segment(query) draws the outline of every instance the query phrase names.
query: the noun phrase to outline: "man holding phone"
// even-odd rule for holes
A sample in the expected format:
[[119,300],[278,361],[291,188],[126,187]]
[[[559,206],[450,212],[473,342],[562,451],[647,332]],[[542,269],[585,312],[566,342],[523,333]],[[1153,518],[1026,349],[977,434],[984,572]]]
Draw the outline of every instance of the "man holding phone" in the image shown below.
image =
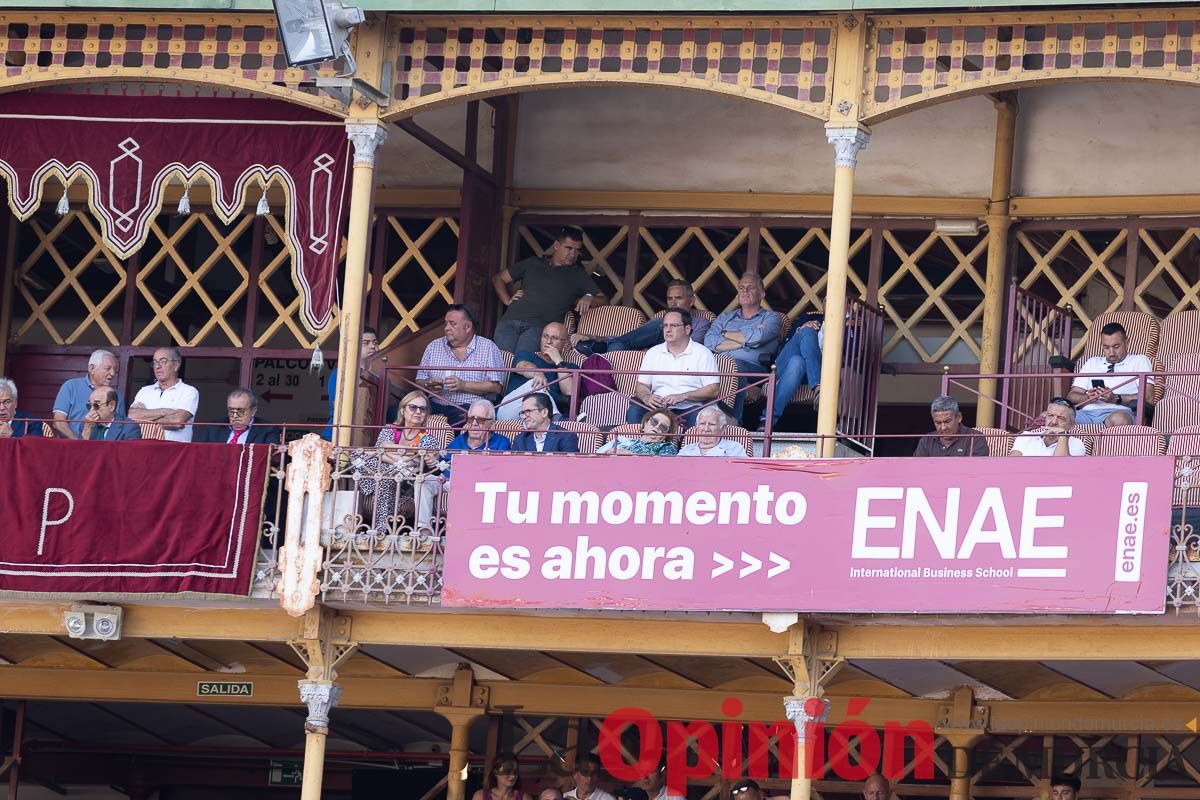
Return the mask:
[[1125,328],[1118,322],[1106,324],[1100,331],[1102,355],[1090,357],[1080,369],[1081,375],[1075,379],[1067,398],[1077,406],[1076,424],[1130,425],[1134,423],[1137,410],[1139,379],[1127,374],[1123,378],[1120,373],[1151,373],[1154,367],[1146,355],[1128,353],[1128,337]]

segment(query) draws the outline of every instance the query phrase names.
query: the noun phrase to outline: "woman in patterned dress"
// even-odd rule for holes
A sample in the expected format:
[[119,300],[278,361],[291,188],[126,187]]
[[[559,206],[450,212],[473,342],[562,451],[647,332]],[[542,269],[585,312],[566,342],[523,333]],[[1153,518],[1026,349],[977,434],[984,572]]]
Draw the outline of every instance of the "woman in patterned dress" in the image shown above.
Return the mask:
[[[401,400],[397,421],[381,430],[375,444],[376,450],[365,462],[364,473],[367,477],[360,480],[360,492],[365,496],[375,495],[373,521],[376,532],[382,535],[392,532],[403,533],[405,527],[412,527],[411,533],[431,534],[435,503],[442,486],[435,471],[438,466],[438,441],[425,430],[429,409],[428,399],[422,391],[412,391]],[[416,525],[397,517],[394,527],[391,518],[397,516],[397,503],[413,499],[416,494]]]

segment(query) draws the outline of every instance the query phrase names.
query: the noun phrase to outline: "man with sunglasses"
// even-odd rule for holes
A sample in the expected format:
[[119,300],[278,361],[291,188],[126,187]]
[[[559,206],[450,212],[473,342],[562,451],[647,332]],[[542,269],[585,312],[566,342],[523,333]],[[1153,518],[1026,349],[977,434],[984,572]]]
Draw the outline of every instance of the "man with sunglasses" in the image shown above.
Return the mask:
[[564,793],[564,798],[573,798],[577,800],[616,800],[614,796],[598,787],[599,780],[601,775],[601,767],[599,759],[594,755],[589,753],[580,755],[577,759],[572,776],[574,788]]
[[1086,449],[1082,440],[1068,435],[1075,425],[1075,408],[1069,399],[1057,397],[1050,401],[1044,413],[1045,424],[1041,427],[1016,436],[1010,455],[1015,456],[1086,456]]
[[140,426],[123,415],[118,413],[118,395],[112,387],[100,386],[93,390],[86,405],[86,410],[80,439],[96,441],[120,441],[141,440]]
[[[573,309],[581,315],[591,308],[605,304],[606,300],[590,273],[578,262],[584,243],[584,234],[578,227],[567,226],[560,230],[546,255],[527,258],[507,269],[502,270],[493,277],[493,285],[498,296],[507,309],[495,329],[494,340],[501,349],[509,352],[536,351],[543,328],[549,322],[563,320],[567,312]],[[521,282],[521,288],[510,294],[510,284]]]
[[265,420],[258,417],[257,398],[249,388],[239,387],[228,394],[226,403],[228,420],[228,426],[214,425],[204,426],[197,434],[196,441],[212,443],[239,444],[280,444],[281,432],[278,427]]
[[488,400],[478,400],[470,406],[463,430],[450,443],[447,448],[446,459],[449,463],[442,473],[446,485],[448,486],[451,473],[452,458],[454,451],[476,452],[498,452],[511,450],[509,439],[504,435],[492,432],[496,417],[495,406]]

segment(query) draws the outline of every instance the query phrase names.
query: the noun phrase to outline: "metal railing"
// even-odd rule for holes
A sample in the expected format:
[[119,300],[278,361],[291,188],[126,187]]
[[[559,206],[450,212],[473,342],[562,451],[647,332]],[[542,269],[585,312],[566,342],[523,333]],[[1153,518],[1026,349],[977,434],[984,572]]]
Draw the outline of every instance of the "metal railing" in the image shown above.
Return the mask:
[[[320,530],[323,555],[318,585],[323,602],[392,605],[436,605],[440,603],[446,538],[448,501],[447,470],[452,484],[454,460],[466,454],[446,449],[454,430],[444,427],[384,428],[384,437],[372,426],[377,445],[368,447],[331,447],[331,478],[322,508]],[[1172,441],[1170,453],[1175,459],[1170,559],[1166,593],[1167,608],[1200,612],[1200,454],[1200,434],[1186,434]],[[287,529],[287,445],[273,445],[252,593],[255,598],[276,597],[280,576],[278,551],[290,533]],[[282,442],[321,429],[319,425],[279,425]],[[893,434],[863,437],[872,451],[882,441],[906,440],[913,445],[922,436]],[[1006,455],[1010,437],[978,434],[990,442],[990,457]],[[1100,433],[1100,437],[1138,438],[1162,434],[1114,429]],[[546,453],[538,457],[559,459],[604,458],[608,456]],[[1095,434],[1078,433],[1079,438],[1095,438]],[[583,435],[612,435],[597,431]],[[396,443],[395,430],[403,437]]]
[[1075,318],[1070,306],[1060,307],[1012,283],[1009,290],[1005,358],[1005,375],[1024,376],[1021,382],[1001,381],[1001,410],[999,424],[1004,429],[1015,423],[1009,417],[1010,411],[1025,419],[1039,414],[1047,398],[1064,392],[1047,393],[1051,382],[1041,376],[1049,371],[1049,359],[1056,356],[1070,357],[1072,328]]

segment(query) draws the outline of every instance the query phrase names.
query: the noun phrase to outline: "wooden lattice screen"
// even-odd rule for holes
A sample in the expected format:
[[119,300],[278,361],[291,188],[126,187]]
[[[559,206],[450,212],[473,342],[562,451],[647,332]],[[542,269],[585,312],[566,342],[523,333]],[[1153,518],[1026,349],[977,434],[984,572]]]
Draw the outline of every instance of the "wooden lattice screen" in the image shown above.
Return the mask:
[[[330,356],[337,352],[337,318],[316,338],[300,322],[300,297],[293,281],[283,225],[277,216],[245,214],[228,226],[202,208],[184,216],[162,213],[152,223],[149,243],[128,260],[119,259],[101,242],[98,228],[85,211],[73,210],[62,218],[45,209],[27,222],[9,225],[15,275],[9,345],[17,349],[55,347],[57,352],[83,352],[94,347],[119,348],[136,353],[171,344],[206,356],[225,351],[233,357],[287,357],[306,353],[319,344]],[[451,298],[458,238],[456,220],[450,216],[413,217],[400,210],[379,211],[374,243],[368,314],[390,343],[440,318]]]
[[[829,249],[828,220],[647,216],[564,216],[528,215],[518,218],[511,259],[544,252],[561,224],[582,226],[591,269],[613,302],[638,307],[650,315],[662,308],[667,280],[688,279],[696,290],[698,307],[717,313],[736,306],[736,280],[748,269],[762,274],[770,307],[793,317],[823,307]],[[929,221],[865,220],[855,224],[850,241],[850,294],[883,308],[888,320],[883,354],[895,363],[918,365],[978,362],[986,253],[986,235],[958,238],[935,233]]]

